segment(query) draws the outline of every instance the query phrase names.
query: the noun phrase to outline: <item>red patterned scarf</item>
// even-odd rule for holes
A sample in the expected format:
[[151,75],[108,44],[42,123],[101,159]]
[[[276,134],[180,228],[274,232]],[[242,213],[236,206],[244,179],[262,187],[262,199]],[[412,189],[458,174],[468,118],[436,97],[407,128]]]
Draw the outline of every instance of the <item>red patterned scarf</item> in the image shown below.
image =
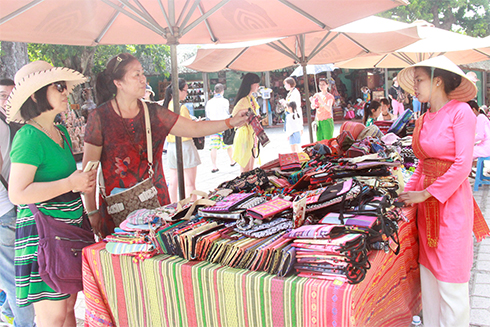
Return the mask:
[[[422,160],[422,173],[424,176],[423,188],[425,189],[437,180],[437,178],[445,174],[454,162],[450,161],[429,157],[422,148],[420,142],[420,134],[423,124],[425,113],[417,120],[413,135],[412,144],[413,150],[416,157]],[[440,219],[440,202],[434,197],[430,197],[423,204],[425,211],[427,230],[427,239],[429,247],[437,247],[439,235]],[[473,231],[478,242],[479,242],[485,237],[490,235],[490,230],[476,202],[473,197],[474,213],[474,218]]]

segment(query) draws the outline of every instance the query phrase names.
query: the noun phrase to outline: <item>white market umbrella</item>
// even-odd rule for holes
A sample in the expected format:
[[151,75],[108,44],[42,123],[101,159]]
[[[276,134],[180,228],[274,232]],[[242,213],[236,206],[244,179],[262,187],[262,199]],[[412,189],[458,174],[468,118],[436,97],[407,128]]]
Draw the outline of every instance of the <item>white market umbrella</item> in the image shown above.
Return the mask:
[[[0,0],[0,40],[5,41],[94,46],[100,44],[169,44],[171,51],[173,97],[178,98],[177,44],[182,43],[192,44],[236,42],[278,37],[321,30],[330,30],[352,21],[408,3],[406,0],[321,0],[158,0]],[[183,169],[180,137],[176,143],[180,198],[184,197]],[[177,101],[174,101],[174,112],[179,113],[180,109]]]
[[[198,50],[196,56],[186,62],[186,67],[203,72],[213,72],[225,69],[231,69],[241,71],[253,71],[258,72],[279,69],[299,64],[305,69],[308,64],[326,64],[346,60],[365,53],[388,53],[408,45],[420,39],[417,32],[417,28],[388,19],[372,16],[350,23],[329,31],[307,33],[286,37],[263,44],[251,46],[238,45],[234,48],[226,48],[209,46]],[[309,103],[309,88],[306,82],[305,89],[307,104],[307,116],[310,134],[310,141],[313,142],[313,136],[311,126],[311,111]]]
[[435,26],[423,21],[418,21],[406,26],[416,26],[422,39],[412,44],[388,54],[365,54],[343,62],[336,63],[336,67],[357,69],[377,67],[378,68],[401,68],[441,55],[445,56],[458,65],[476,62],[490,59],[490,38],[479,39],[434,27]]

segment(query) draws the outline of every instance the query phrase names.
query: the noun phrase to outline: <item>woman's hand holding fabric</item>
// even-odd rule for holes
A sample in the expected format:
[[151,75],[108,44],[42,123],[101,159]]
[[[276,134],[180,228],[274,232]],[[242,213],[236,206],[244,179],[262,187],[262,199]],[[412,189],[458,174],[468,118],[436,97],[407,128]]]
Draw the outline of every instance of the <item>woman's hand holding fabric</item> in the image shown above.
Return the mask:
[[81,170],[77,170],[68,177],[68,178],[73,190],[77,190],[79,192],[86,193],[90,193],[95,190],[96,176],[97,170],[93,170],[88,172],[82,172]]
[[398,199],[406,204],[414,204],[423,202],[432,196],[427,190],[424,190],[420,191],[413,191],[403,192],[399,195]]
[[248,111],[246,110],[241,110],[235,115],[231,118],[230,123],[232,126],[236,127],[240,127],[245,125],[248,121]]

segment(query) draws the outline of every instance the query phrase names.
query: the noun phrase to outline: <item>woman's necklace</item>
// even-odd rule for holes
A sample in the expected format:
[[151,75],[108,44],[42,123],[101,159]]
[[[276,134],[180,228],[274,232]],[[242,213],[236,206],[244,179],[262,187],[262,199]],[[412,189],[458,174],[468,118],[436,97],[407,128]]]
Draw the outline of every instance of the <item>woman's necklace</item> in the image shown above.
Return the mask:
[[[64,148],[63,143],[63,138],[59,129],[55,127],[55,128],[58,132],[60,137],[60,141],[55,140],[54,138],[48,130],[47,130],[40,124],[32,118],[29,120],[31,121],[35,124],[46,134],[57,144],[63,148]],[[53,124],[54,126],[54,123]]]
[[427,118],[431,121],[435,119],[438,114],[450,100],[449,100],[442,106],[441,107],[441,108],[434,113],[429,110],[429,113],[434,115],[427,115]]

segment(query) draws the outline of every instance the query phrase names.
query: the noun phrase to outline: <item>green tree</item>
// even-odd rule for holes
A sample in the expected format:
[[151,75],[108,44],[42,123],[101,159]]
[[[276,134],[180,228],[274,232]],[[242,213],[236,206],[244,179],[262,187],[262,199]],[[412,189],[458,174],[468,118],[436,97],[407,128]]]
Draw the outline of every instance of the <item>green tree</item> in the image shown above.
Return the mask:
[[409,5],[396,7],[395,9],[380,14],[380,16],[394,19],[405,22],[413,22],[417,20],[424,20],[434,24],[435,26],[446,30],[450,30],[476,37],[484,37],[490,34],[490,2],[487,0],[411,0]]
[[55,66],[62,66],[74,69],[82,73],[87,76],[93,77],[104,69],[108,60],[119,53],[124,52],[129,52],[139,59],[145,69],[146,73],[150,75],[169,75],[168,70],[168,58],[170,54],[168,45],[102,45],[94,47],[42,44],[31,43],[27,46],[30,61],[39,60],[44,60],[51,63]]

